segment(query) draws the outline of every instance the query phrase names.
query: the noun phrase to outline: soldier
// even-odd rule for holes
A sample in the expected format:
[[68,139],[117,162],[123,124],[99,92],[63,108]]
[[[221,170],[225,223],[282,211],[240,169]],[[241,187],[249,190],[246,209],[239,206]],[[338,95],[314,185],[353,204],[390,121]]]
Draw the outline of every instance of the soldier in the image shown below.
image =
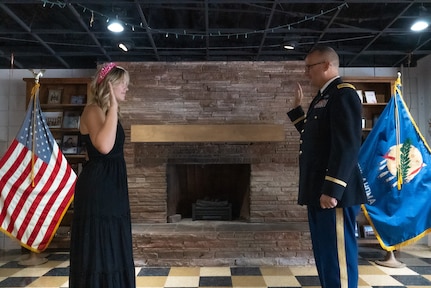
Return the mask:
[[361,120],[362,108],[360,100],[353,86],[342,81],[339,75],[339,57],[333,49],[327,46],[314,48],[307,56],[305,60],[306,66],[305,74],[309,79],[313,87],[319,89],[319,93],[312,101],[306,115],[301,106],[303,95],[301,86],[298,82],[298,90],[293,103],[293,109],[288,112],[288,116],[300,133],[300,151],[299,156],[300,172],[298,204],[307,206],[309,224],[314,256],[322,288],[358,288],[358,250],[355,232],[356,216],[360,208],[360,204],[365,203],[366,199],[361,173],[358,164],[358,154],[361,143]]

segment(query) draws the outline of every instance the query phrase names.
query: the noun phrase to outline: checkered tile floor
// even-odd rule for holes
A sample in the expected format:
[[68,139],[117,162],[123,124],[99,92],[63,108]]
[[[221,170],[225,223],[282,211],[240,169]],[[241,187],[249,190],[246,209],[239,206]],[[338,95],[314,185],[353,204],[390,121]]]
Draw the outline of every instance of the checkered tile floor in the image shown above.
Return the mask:
[[[320,287],[315,266],[290,266],[288,267],[136,267],[137,287],[246,287],[281,287],[288,288],[299,287],[316,288]],[[377,265],[373,261],[384,259],[385,252],[376,248],[360,247],[360,264],[359,268],[360,274],[359,288],[418,288],[431,287],[431,247],[415,245],[396,253],[397,259],[407,265],[403,268],[389,268]],[[45,255],[49,262],[36,266],[24,266],[20,265],[27,255],[21,255],[8,253],[0,256],[0,287],[42,287],[46,288],[53,287],[68,287],[68,277],[69,255],[65,253],[55,253]]]

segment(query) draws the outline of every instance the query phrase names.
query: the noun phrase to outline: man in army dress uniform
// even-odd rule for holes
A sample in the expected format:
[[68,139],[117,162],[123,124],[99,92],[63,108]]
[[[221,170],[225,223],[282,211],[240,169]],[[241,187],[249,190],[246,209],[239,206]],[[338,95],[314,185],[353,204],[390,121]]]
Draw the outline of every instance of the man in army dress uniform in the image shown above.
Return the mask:
[[305,59],[306,69],[305,74],[309,79],[312,86],[319,89],[319,94],[312,100],[306,115],[301,106],[303,95],[301,86],[298,82],[298,91],[293,103],[293,109],[287,113],[290,119],[300,133],[300,150],[299,157],[300,171],[298,205],[307,205],[309,224],[315,260],[322,288],[358,288],[358,251],[355,233],[356,216],[360,208],[360,204],[365,203],[366,199],[361,173],[358,164],[358,155],[361,143],[361,133],[362,105],[353,85],[343,82],[339,76],[339,58],[337,54],[331,47],[314,47]]

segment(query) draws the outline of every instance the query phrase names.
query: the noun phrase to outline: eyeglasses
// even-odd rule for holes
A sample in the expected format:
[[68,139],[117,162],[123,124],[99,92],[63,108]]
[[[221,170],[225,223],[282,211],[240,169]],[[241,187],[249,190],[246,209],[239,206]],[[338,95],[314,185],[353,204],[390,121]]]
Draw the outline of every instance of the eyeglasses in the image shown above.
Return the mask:
[[326,63],[326,61],[322,61],[322,62],[315,63],[313,64],[305,65],[306,71],[307,71],[311,70],[309,69],[317,65],[321,64]]

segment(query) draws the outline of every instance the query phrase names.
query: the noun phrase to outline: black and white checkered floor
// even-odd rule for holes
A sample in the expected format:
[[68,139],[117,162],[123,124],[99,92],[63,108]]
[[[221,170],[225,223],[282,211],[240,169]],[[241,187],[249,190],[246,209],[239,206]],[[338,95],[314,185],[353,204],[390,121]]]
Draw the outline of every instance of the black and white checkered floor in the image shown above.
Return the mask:
[[[315,266],[261,267],[136,267],[136,275],[137,287],[243,287],[282,287],[287,288],[300,287],[315,288],[320,287]],[[360,259],[359,266],[360,276],[358,288],[418,288],[431,287],[431,248],[423,245],[413,245],[403,249],[395,254],[398,260],[407,265],[403,268],[389,268],[375,264],[375,260],[383,260],[386,253],[378,248],[366,247],[360,247]],[[29,255],[22,255],[20,250],[14,252],[3,253],[0,257],[0,287],[42,287],[46,288],[53,287],[68,287],[69,253],[55,253],[43,255],[49,260],[45,264],[34,266],[24,266],[19,264]]]

